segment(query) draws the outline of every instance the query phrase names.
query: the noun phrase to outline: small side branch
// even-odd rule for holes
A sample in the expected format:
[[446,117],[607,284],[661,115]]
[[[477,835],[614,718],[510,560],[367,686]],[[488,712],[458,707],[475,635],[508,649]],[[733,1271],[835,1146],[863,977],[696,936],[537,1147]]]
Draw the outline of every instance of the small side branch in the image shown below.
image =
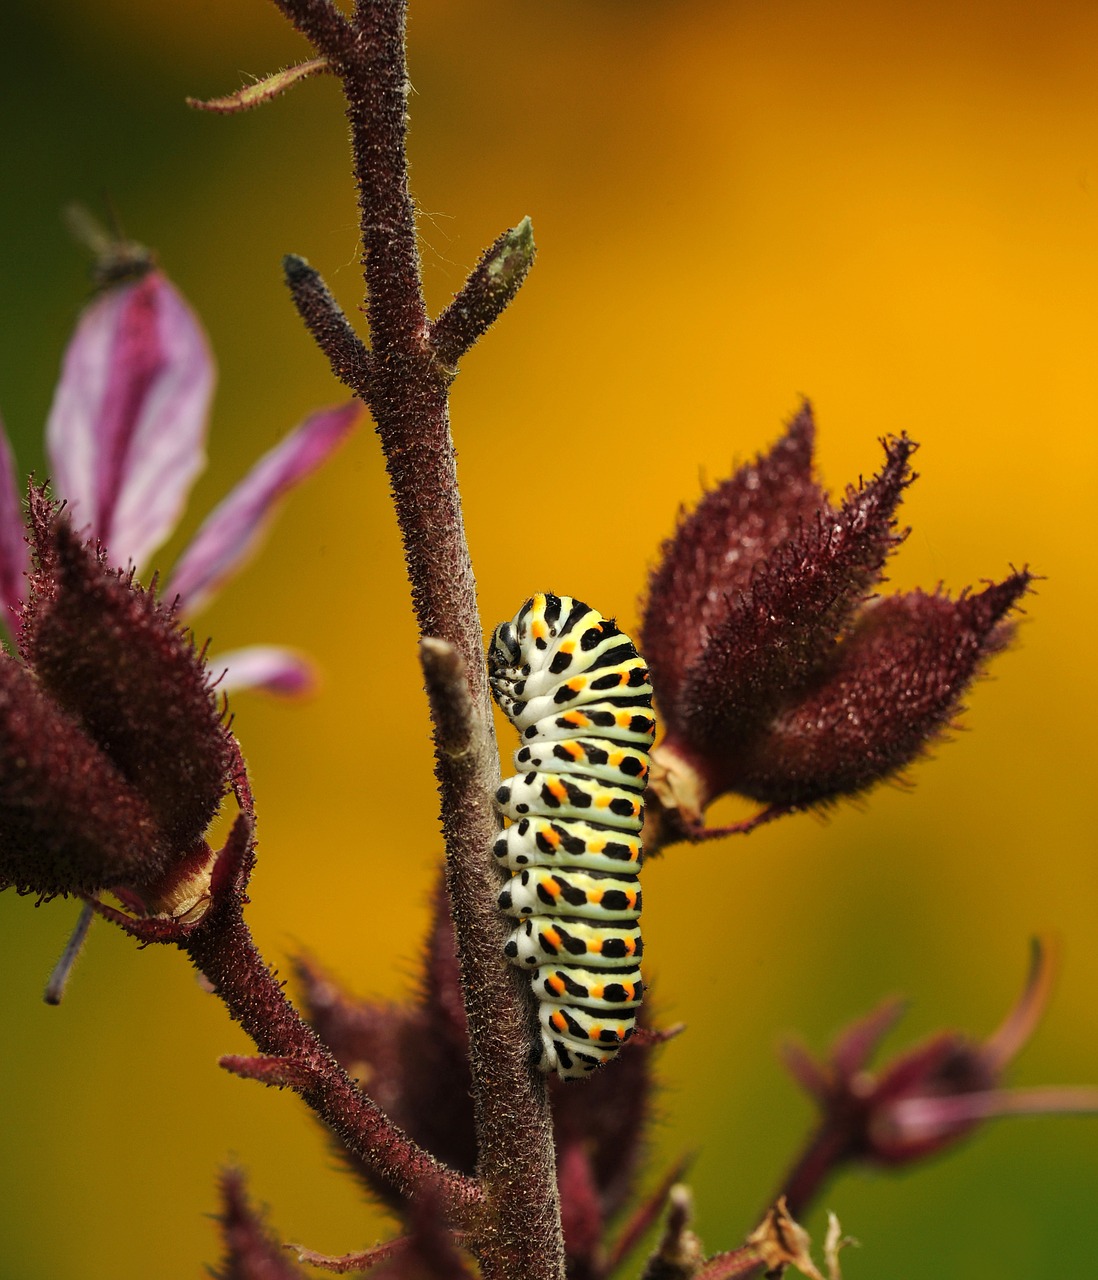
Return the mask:
[[454,760],[468,754],[478,728],[478,718],[470,695],[465,664],[454,646],[447,641],[425,636],[420,643],[420,659],[425,678],[426,688],[436,734],[436,746],[440,752]]
[[431,338],[438,360],[447,368],[455,368],[460,359],[502,313],[517,293],[533,264],[536,251],[531,220],[525,216],[518,225],[502,234],[485,252],[463,287],[431,327]]
[[321,52],[330,57],[338,56],[353,43],[354,34],[350,23],[333,0],[272,0],[280,12]]
[[332,295],[320,275],[304,258],[290,254],[283,258],[284,275],[297,311],[322,352],[327,356],[335,376],[369,404],[372,357]]
[[[269,1082],[291,1085],[348,1150],[382,1176],[402,1195],[431,1194],[454,1225],[468,1227],[475,1222],[483,1196],[475,1181],[444,1167],[407,1137],[349,1077],[286,998],[282,985],[259,954],[236,904],[223,904],[181,945],[230,1012],[269,1060],[292,1060],[295,1069],[286,1076]],[[254,1058],[250,1070],[241,1059],[230,1062],[242,1074],[261,1075]]]

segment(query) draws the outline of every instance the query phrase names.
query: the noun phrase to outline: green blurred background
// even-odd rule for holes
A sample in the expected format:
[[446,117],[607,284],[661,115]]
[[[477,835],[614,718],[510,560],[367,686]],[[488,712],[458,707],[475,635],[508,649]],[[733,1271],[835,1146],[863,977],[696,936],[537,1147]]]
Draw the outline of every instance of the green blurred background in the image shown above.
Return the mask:
[[[660,1013],[690,1030],[665,1050],[653,1169],[692,1149],[701,1236],[711,1249],[735,1244],[810,1124],[811,1110],[776,1063],[774,1045],[792,1029],[821,1049],[834,1029],[896,990],[914,1001],[893,1047],[943,1026],[990,1031],[1020,989],[1030,935],[1051,930],[1063,943],[1063,975],[1046,1025],[1013,1074],[1019,1084],[1098,1082],[1096,873],[1091,818],[1098,692],[1094,661],[1095,308],[1098,280],[1098,9],[1090,3],[773,0],[412,0],[412,158],[429,298],[437,311],[493,236],[530,213],[541,256],[515,307],[464,363],[452,405],[470,537],[489,628],[541,586],[577,594],[632,625],[646,574],[680,504],[771,441],[804,392],[817,406],[822,477],[835,489],[878,466],[882,432],[906,430],[923,445],[903,516],[915,529],[890,573],[894,587],[972,584],[1026,562],[1043,576],[1017,643],[972,695],[963,733],[910,773],[912,788],[889,788],[824,820],[797,816],[742,840],[673,851],[646,870],[646,947]],[[183,95],[213,96],[306,53],[265,0],[7,0],[1,54],[0,404],[24,468],[43,469],[40,435],[64,343],[86,292],[82,261],[58,222],[63,203],[113,201],[130,233],[152,245],[206,322],[221,365],[208,471],[166,560],[252,460],[316,405],[341,398],[326,365],[299,327],[280,282],[280,255],[298,251],[320,267],[349,311],[359,303],[355,216],[337,88],[316,80],[260,112],[230,120],[188,113]],[[322,1135],[293,1097],[227,1077],[215,1060],[246,1042],[171,949],[145,951],[101,926],[60,1010],[39,997],[76,908],[0,897],[3,1129],[0,1163],[0,1277],[24,1280],[175,1280],[216,1259],[214,1177],[238,1160],[283,1237],[336,1253],[375,1241],[389,1228],[335,1167]],[[378,448],[368,429],[287,508],[262,557],[198,623],[219,648],[266,639],[299,644],[320,659],[326,686],[306,705],[236,698],[236,725],[254,772],[262,835],[251,922],[272,961],[308,949],[358,992],[397,999],[411,984],[440,846],[428,735],[405,583]],[[864,1247],[844,1260],[848,1277],[1085,1275],[1098,1256],[1098,1122],[1047,1118],[994,1125],[950,1158],[903,1177],[850,1174],[823,1197]],[[622,469],[577,478],[571,446],[558,484],[553,444],[564,430],[583,444],[610,432]],[[558,504],[589,508],[581,540],[555,533]]]

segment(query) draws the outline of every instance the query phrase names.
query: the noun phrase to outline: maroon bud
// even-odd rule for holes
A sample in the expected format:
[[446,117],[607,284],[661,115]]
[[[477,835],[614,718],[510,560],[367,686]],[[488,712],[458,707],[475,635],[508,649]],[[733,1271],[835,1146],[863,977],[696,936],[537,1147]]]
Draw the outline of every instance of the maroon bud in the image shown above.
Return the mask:
[[748,589],[755,568],[817,516],[827,498],[811,475],[815,429],[810,406],[806,403],[770,452],[738,470],[732,477],[705,495],[689,517],[681,512],[677,533],[662,546],[662,559],[651,579],[640,644],[656,684],[665,717],[677,709],[682,682],[701,658],[710,635],[722,622],[729,603]]
[[1029,586],[1024,571],[977,595],[950,598],[917,593],[865,603],[881,579],[887,557],[903,538],[894,521],[904,490],[914,477],[908,462],[915,447],[905,436],[884,441],[885,463],[877,477],[849,490],[836,508],[812,478],[813,419],[807,403],[772,450],[710,492],[669,541],[652,579],[641,637],[666,735],[654,752],[647,845],[722,833],[704,829],[704,810],[718,795],[736,791],[768,806],[739,830],[778,814],[855,794],[910,764],[957,714],[964,691],[990,655],[1004,647],[1012,632],[1004,617]]
[[286,1252],[248,1202],[242,1175],[237,1171],[231,1170],[222,1175],[221,1182],[222,1212],[219,1218],[225,1253],[221,1266],[213,1275],[216,1280],[301,1280],[305,1273],[291,1263]]
[[[359,1001],[348,996],[309,961],[299,959],[295,965],[309,1022],[340,1063],[357,1078],[362,1088],[410,1137],[449,1167],[470,1175],[476,1168],[476,1147],[466,1024],[457,956],[446,896],[439,882],[418,999],[407,1007]],[[636,1036],[610,1065],[581,1082],[551,1082],[558,1179],[569,1273],[573,1280],[606,1275],[606,1223],[625,1206],[634,1187],[650,1113],[652,1055],[662,1036]],[[355,1170],[372,1191],[407,1217],[409,1206],[367,1167],[355,1164]],[[229,1068],[255,1075],[277,1075],[279,1067],[233,1060]]]
[[838,637],[867,592],[876,582],[889,551],[900,539],[893,533],[893,515],[911,475],[907,463],[914,446],[904,438],[885,442],[886,466],[872,482],[850,492],[836,513],[826,505],[763,562],[758,562],[749,586],[726,603],[724,616],[712,625],[703,660],[688,671],[675,715],[684,735],[692,744],[725,753],[748,741],[788,702],[790,690],[801,690],[833,657]]
[[978,593],[957,598],[913,592],[878,600],[863,612],[827,677],[804,692],[801,702],[773,720],[748,748],[736,769],[735,789],[766,803],[792,808],[862,791],[882,777],[896,773],[920,755],[962,709],[959,700],[985,662],[1008,643],[1014,629],[1004,617],[1028,589],[1031,575],[1020,571]]
[[163,838],[147,804],[73,718],[42,693],[32,675],[15,660],[0,655],[0,883],[15,886],[19,891],[50,895],[93,891],[117,882],[156,875],[168,857]]
[[45,691],[96,742],[153,813],[173,854],[186,854],[198,843],[216,812],[227,787],[232,747],[201,657],[169,608],[160,604],[127,573],[109,567],[104,555],[78,539],[64,514],[39,491],[31,489],[30,511],[35,567],[20,629],[20,651]]
[[[561,1207],[570,1277],[600,1276],[606,1224],[628,1203],[638,1175],[651,1111],[653,1042],[643,1043],[634,1038],[613,1062],[580,1083],[551,1083]],[[647,1007],[640,1015],[647,1022]]]

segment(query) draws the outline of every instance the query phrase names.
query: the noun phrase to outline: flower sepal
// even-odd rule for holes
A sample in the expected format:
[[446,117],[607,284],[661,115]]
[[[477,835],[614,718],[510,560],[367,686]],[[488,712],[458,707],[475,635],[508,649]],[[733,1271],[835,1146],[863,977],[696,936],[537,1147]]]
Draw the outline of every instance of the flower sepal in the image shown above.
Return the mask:
[[[905,435],[883,439],[884,463],[875,477],[848,487],[841,502],[833,503],[813,476],[814,421],[806,403],[773,448],[707,493],[695,511],[682,518],[651,579],[641,636],[665,736],[652,752],[651,803],[646,848],[746,831],[783,814],[828,805],[900,774],[951,727],[969,685],[1014,633],[1009,615],[1030,588],[1031,574],[1019,570],[975,593],[918,592],[876,598],[888,558],[906,535],[895,519],[905,490],[915,478],[909,462],[916,446]],[[724,794],[738,794],[763,806],[751,818],[729,827],[707,827],[704,811]]]

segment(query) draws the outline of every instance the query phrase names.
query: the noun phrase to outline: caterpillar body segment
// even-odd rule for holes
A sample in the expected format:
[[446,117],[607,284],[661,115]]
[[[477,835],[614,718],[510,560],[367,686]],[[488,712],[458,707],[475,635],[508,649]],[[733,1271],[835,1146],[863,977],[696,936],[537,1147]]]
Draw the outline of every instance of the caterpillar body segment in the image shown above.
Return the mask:
[[641,842],[636,834],[612,830],[576,820],[561,822],[558,818],[528,817],[512,823],[498,838],[493,847],[493,853],[503,867],[515,872],[527,866],[582,867],[616,872],[639,869],[643,857]]
[[505,943],[505,955],[521,968],[532,969],[550,962],[567,963],[570,959],[587,968],[599,967],[618,968],[639,958],[643,950],[640,927],[608,928],[581,921],[554,919],[547,917],[531,917],[522,921]]
[[500,908],[507,914],[521,919],[533,915],[543,915],[598,919],[636,919],[641,913],[641,892],[635,876],[624,878],[606,872],[566,873],[546,867],[518,872],[500,894]]
[[587,970],[574,966],[541,966],[531,977],[532,986],[542,1004],[551,1003],[567,1004],[593,1010],[614,1012],[639,1006],[643,996],[643,986],[635,966],[621,970]]
[[604,826],[633,831],[638,830],[643,812],[642,793],[631,788],[614,787],[597,779],[584,778],[580,776],[532,771],[526,775],[513,777],[502,784],[496,794],[497,805],[503,816],[515,819],[538,813],[564,818],[582,818]]

